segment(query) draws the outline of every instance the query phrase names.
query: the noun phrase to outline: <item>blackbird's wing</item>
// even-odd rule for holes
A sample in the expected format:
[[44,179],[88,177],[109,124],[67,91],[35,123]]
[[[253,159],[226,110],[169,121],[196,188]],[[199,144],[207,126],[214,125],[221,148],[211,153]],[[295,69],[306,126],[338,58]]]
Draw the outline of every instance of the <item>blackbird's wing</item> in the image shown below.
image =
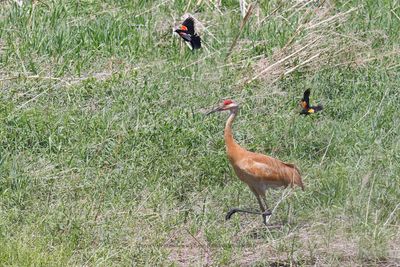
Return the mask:
[[201,47],[201,38],[196,34],[192,36],[191,35],[191,39],[190,43],[193,49],[200,49]]
[[181,24],[186,27],[188,32],[190,35],[194,35],[195,32],[194,27],[194,21],[192,17],[189,17]]
[[301,105],[303,109],[308,109],[310,107],[309,103],[310,89],[307,89],[304,93],[302,98],[300,104]]
[[179,34],[185,41],[190,42],[192,41],[192,37],[191,35],[184,32],[180,32]]
[[323,110],[323,106],[322,105],[318,105],[311,108],[315,109],[313,110],[316,112]]

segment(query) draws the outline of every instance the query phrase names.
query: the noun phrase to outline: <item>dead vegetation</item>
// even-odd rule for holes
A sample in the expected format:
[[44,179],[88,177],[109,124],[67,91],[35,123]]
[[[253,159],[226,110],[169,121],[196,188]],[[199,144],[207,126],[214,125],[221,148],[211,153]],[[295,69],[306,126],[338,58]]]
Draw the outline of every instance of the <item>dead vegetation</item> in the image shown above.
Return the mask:
[[[359,241],[347,235],[343,225],[340,221],[336,221],[335,226],[336,230],[330,234],[326,232],[327,225],[322,223],[318,223],[310,225],[304,225],[300,228],[293,229],[285,237],[276,239],[272,238],[270,234],[276,231],[284,231],[285,226],[277,227],[265,227],[253,222],[248,222],[247,226],[237,233],[232,241],[236,251],[242,251],[239,253],[230,256],[228,265],[247,266],[256,266],[260,265],[277,266],[326,266],[332,264],[343,264],[349,266],[367,265],[376,266],[398,266],[400,260],[398,257],[398,250],[392,250],[388,256],[383,258],[370,258],[360,255],[360,250]],[[168,252],[169,255],[168,260],[179,266],[191,266],[195,265],[208,266],[215,266],[216,262],[212,260],[214,255],[223,253],[224,248],[221,246],[211,246],[207,240],[203,230],[199,230],[196,234],[192,234],[186,227],[172,232],[169,239],[165,242],[164,247]],[[270,238],[261,237],[269,232]],[[242,240],[246,240],[245,244]],[[396,244],[392,247],[396,248]]]
[[[321,71],[327,68],[334,68],[340,66],[356,68],[362,67],[374,60],[381,60],[400,55],[400,48],[394,47],[392,51],[376,51],[373,47],[373,42],[379,39],[385,40],[385,34],[381,32],[347,32],[345,25],[351,23],[351,17],[357,12],[360,7],[355,7],[343,12],[336,12],[331,4],[327,1],[322,1],[322,4],[315,5],[314,1],[297,1],[294,5],[284,9],[275,9],[271,15],[276,19],[286,20],[300,12],[301,15],[296,28],[293,34],[284,46],[279,48],[274,49],[271,55],[265,55],[261,58],[256,60],[252,67],[253,71],[246,77],[240,80],[239,84],[248,84],[256,80],[262,80],[268,83],[272,84],[284,77],[296,71],[303,71],[316,72]],[[257,18],[260,24],[267,23],[265,18]],[[238,53],[240,53],[240,48],[238,48]]]

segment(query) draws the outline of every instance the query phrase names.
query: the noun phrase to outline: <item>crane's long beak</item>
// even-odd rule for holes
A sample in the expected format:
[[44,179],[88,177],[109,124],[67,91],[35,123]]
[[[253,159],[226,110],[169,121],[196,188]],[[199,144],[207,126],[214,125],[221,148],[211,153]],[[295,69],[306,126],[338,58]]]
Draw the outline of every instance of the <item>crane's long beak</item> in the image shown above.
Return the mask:
[[209,115],[215,112],[222,111],[223,109],[224,108],[220,106],[218,107],[213,109],[207,112],[206,115]]

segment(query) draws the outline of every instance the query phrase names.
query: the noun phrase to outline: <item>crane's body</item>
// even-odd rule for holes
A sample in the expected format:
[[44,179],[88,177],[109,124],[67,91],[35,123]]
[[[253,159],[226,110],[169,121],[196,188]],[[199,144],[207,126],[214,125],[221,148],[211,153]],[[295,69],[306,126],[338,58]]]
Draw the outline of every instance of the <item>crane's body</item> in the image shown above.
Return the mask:
[[260,206],[261,212],[256,212],[239,209],[236,208],[229,211],[226,217],[228,220],[235,212],[243,212],[261,214],[263,215],[264,223],[266,223],[266,216],[270,215],[271,213],[268,209],[265,198],[265,193],[268,188],[284,187],[298,185],[304,190],[304,188],[299,170],[295,165],[283,162],[277,159],[258,153],[248,151],[242,147],[234,140],[232,132],[232,125],[238,110],[238,105],[234,102],[230,100],[225,100],[223,104],[219,107],[210,112],[230,110],[230,115],[225,125],[224,136],[226,147],[227,156],[236,174],[243,182],[247,184],[256,197]]

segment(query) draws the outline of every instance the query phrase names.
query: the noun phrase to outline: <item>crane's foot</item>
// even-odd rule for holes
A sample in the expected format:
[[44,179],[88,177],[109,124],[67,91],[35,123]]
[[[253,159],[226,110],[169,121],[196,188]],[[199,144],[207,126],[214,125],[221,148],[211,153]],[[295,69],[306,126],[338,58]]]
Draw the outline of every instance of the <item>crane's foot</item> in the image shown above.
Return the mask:
[[[230,219],[232,215],[238,212],[253,214],[264,214],[262,213],[257,211],[245,210],[237,208],[232,208],[231,211],[230,209],[226,215],[225,219],[228,220]],[[270,211],[269,214],[270,216]]]
[[263,212],[252,211],[250,210],[245,210],[237,208],[232,208],[231,211],[230,209],[226,215],[225,219],[228,220],[230,219],[232,215],[238,212],[254,214],[261,214],[263,218],[263,222],[266,226],[267,224],[267,217],[268,217],[273,213],[269,210],[267,210]]

